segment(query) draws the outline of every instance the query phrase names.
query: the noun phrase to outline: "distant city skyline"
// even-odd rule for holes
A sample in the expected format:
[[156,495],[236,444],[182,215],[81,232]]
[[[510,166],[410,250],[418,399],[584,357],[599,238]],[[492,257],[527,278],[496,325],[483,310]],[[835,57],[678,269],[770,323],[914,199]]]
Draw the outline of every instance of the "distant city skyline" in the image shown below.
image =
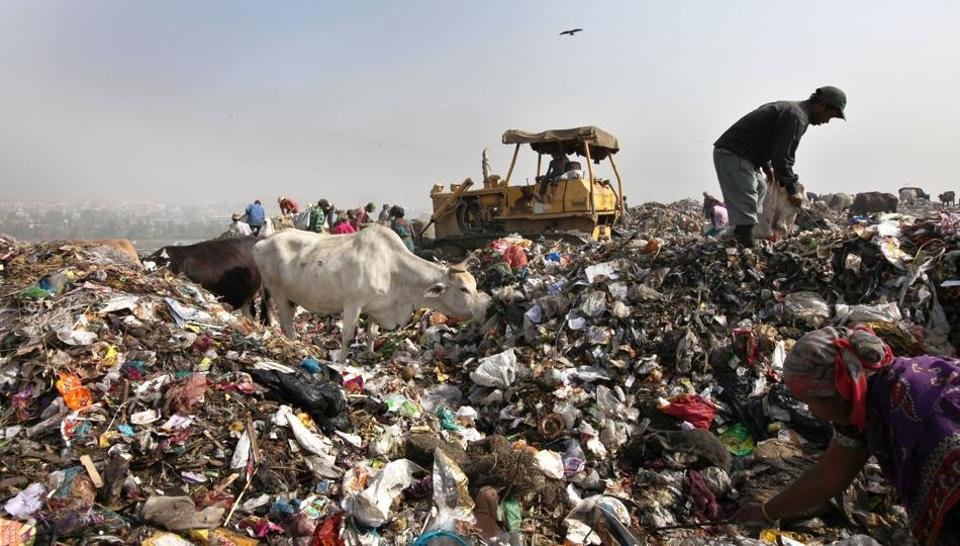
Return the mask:
[[[282,193],[307,202],[323,197],[348,206],[385,201],[427,211],[431,185],[479,178],[481,149],[489,146],[495,171],[506,172],[511,151],[499,141],[506,129],[538,130],[595,124],[619,136],[621,151],[617,158],[630,202],[669,201],[719,191],[711,160],[711,143],[736,119],[765,101],[805,98],[817,85],[832,84],[848,92],[848,121],[810,128],[799,146],[796,169],[807,189],[815,192],[883,190],[918,184],[932,194],[960,187],[953,160],[960,135],[960,104],[956,98],[960,37],[953,28],[960,17],[960,3],[937,1],[899,3],[810,1],[800,5],[756,0],[663,2],[619,0],[586,4],[572,0],[468,3],[428,1],[313,2],[92,0],[85,2],[12,0],[0,4],[0,94],[6,119],[0,129],[0,201],[247,202],[257,197],[271,203]],[[533,177],[535,156],[528,151],[519,158],[514,180],[520,184]],[[584,28],[574,36],[557,35],[567,28]]]

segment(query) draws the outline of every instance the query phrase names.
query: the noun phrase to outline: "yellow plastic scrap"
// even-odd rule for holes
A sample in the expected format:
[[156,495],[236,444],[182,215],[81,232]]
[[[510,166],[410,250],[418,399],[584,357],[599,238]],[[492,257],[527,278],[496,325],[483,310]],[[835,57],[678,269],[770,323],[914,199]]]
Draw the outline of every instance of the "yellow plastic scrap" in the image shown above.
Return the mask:
[[101,365],[105,367],[110,367],[114,366],[117,362],[118,352],[118,348],[114,345],[110,345],[105,355],[102,360]]
[[102,449],[108,449],[110,446],[112,441],[119,437],[120,433],[114,430],[110,430],[101,434],[99,438],[99,447]]
[[801,533],[771,529],[766,529],[761,531],[759,536],[760,540],[766,543],[781,546],[803,546],[813,541],[813,537],[809,535]]
[[198,366],[197,371],[201,372],[205,372],[209,371],[210,367],[211,367],[212,361],[209,357],[204,357],[201,361]]
[[207,546],[257,546],[259,540],[242,535],[224,528],[218,528],[210,530],[194,530],[190,532],[190,538],[200,544]]
[[301,422],[307,428],[312,431],[319,430],[316,424],[310,415],[305,412],[300,412],[295,415]]

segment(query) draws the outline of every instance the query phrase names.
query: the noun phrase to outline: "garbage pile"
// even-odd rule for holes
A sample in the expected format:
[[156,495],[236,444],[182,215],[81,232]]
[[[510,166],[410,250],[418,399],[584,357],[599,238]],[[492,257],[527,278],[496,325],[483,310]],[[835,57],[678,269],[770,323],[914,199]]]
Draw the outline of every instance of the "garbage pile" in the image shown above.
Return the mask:
[[771,496],[813,462],[833,431],[787,391],[780,380],[783,361],[795,338],[819,325],[864,322],[885,338],[899,355],[955,354],[960,338],[960,214],[829,220],[840,228],[800,232],[746,254],[701,236],[698,202],[638,206],[613,242],[578,246],[509,236],[483,250],[478,282],[496,301],[484,324],[419,309],[406,328],[378,336],[371,356],[361,335],[345,363],[338,363],[338,319],[298,315],[299,343],[230,313],[202,288],[162,270],[146,274],[71,245],[16,245],[0,248],[0,386],[4,409],[0,443],[0,528],[15,544],[45,543],[86,544],[469,544],[497,539],[509,544],[849,544],[910,543],[906,515],[873,463],[840,498],[774,530],[727,524],[739,504]]

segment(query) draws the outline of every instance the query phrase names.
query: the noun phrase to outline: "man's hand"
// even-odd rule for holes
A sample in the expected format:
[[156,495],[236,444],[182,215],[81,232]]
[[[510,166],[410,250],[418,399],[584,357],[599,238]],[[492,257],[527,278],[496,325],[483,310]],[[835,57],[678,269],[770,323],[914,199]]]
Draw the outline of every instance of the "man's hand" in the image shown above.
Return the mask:
[[802,200],[799,194],[789,194],[787,198],[788,202],[792,205],[797,208],[802,208]]
[[762,170],[765,175],[767,184],[770,185],[774,184],[776,181],[775,175],[773,169],[768,165],[763,165]]

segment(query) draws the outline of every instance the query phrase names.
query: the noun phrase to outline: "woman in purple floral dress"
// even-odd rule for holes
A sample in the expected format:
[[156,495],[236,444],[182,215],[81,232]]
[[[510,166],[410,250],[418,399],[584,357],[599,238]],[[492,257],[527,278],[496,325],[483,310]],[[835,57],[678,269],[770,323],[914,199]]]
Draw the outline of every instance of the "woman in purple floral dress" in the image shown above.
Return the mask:
[[845,489],[872,454],[876,457],[887,478],[896,489],[911,518],[913,534],[921,545],[960,545],[960,377],[960,360],[936,357],[894,358],[888,346],[867,328],[859,327],[852,330],[844,328],[824,328],[804,335],[792,349],[785,362],[784,375],[787,387],[817,415],[835,423],[836,434],[818,463],[781,493],[763,504],[746,505],[736,516],[742,521],[757,520],[775,521],[821,504]]

